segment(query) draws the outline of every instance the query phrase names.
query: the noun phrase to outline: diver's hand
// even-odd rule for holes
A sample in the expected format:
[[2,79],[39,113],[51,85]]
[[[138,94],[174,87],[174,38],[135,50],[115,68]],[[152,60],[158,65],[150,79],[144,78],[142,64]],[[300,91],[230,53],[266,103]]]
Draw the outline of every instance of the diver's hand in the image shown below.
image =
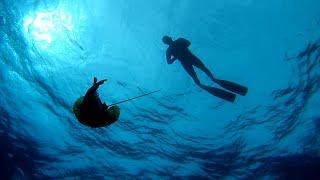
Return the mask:
[[105,80],[102,80],[96,83],[99,85],[102,85],[106,80],[107,82],[107,79],[103,79]]
[[98,78],[94,77],[94,85],[99,85],[97,86],[101,85],[106,81],[108,80],[106,79],[102,80],[98,82],[97,83],[97,79]]
[[97,79],[98,78],[94,77],[94,83],[92,84],[96,84],[97,83]]

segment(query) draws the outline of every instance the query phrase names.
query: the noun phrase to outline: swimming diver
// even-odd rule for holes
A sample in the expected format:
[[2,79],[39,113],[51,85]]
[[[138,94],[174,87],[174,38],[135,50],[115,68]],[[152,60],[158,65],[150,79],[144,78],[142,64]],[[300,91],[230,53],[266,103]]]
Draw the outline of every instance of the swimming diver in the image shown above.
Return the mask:
[[101,127],[105,127],[110,125],[116,121],[118,120],[120,113],[120,108],[117,106],[113,106],[109,108],[108,107],[106,103],[102,103],[97,92],[98,89],[100,85],[104,84],[104,82],[108,80],[106,79],[98,81],[96,77],[94,77],[93,85],[88,89],[84,97],[80,97],[76,102],[74,105],[73,110],[79,122],[87,126],[94,128]]
[[[248,88],[238,84],[228,81],[215,78],[208,68],[204,64],[203,62],[190,51],[188,47],[191,45],[190,41],[183,38],[179,38],[176,40],[174,40],[170,37],[166,35],[162,39],[163,43],[169,46],[166,51],[166,59],[168,64],[172,64],[176,60],[178,59],[185,70],[192,78],[197,85],[211,94],[218,97],[231,102],[234,102],[236,97],[235,93],[239,94],[243,96],[247,94]],[[211,80],[227,90],[234,92],[233,93],[220,89],[203,85],[198,78],[196,72],[195,74],[194,66],[205,72],[207,76],[209,76]]]

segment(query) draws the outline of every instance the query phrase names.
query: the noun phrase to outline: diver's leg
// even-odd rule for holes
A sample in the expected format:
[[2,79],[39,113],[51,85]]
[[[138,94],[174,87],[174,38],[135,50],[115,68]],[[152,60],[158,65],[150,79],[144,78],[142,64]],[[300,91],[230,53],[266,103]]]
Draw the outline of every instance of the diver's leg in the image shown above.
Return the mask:
[[194,61],[193,65],[200,69],[201,70],[206,73],[206,75],[210,77],[210,79],[214,82],[216,82],[217,79],[215,78],[209,69],[205,66],[203,62],[201,62],[201,60],[197,58],[195,58]]
[[199,78],[198,78],[194,69],[192,65],[190,64],[185,63],[181,63],[183,67],[186,71],[192,78],[197,85],[201,87],[203,86],[200,82]]
[[212,80],[212,81],[216,83],[222,87],[228,90],[241,95],[243,96],[247,94],[248,88],[244,86],[234,83],[229,81],[216,79],[211,73],[209,69],[208,69],[200,60],[194,64],[197,67],[206,73]]
[[199,79],[198,78],[192,65],[190,64],[184,63],[180,63],[182,64],[184,68],[187,72],[193,79],[196,84],[201,88],[205,90],[209,93],[215,96],[228,101],[233,102],[235,101],[236,95],[232,93],[225,91],[224,90],[212,87],[206,86],[200,83]]

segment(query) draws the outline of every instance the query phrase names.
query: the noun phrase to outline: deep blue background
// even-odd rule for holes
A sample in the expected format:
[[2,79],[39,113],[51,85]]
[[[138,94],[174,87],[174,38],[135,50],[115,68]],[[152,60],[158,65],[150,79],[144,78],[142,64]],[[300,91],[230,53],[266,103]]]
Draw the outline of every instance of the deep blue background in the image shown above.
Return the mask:
[[[111,177],[116,178],[134,178],[140,176],[150,179],[186,177],[193,178],[264,178],[268,179],[285,178],[320,177],[319,143],[320,119],[319,109],[320,103],[319,91],[320,85],[319,71],[320,51],[320,0],[266,0],[262,1],[208,0],[199,1],[187,0],[84,0],[80,1],[72,0],[0,0],[0,164],[0,178],[53,178],[72,177],[95,178]],[[167,34],[175,38],[184,37],[191,41],[190,49],[210,68],[217,77],[237,82],[250,87],[247,97],[239,97],[234,105],[214,97],[197,87],[178,62],[167,66],[165,59],[165,47],[161,41],[162,36]],[[121,105],[121,117],[117,123],[107,128],[92,129],[79,125],[72,112],[73,103],[91,85],[93,76],[110,79],[99,91],[101,98],[107,102],[112,103],[150,91],[161,89],[157,94]],[[202,72],[197,71],[202,81],[209,85],[213,85]]]

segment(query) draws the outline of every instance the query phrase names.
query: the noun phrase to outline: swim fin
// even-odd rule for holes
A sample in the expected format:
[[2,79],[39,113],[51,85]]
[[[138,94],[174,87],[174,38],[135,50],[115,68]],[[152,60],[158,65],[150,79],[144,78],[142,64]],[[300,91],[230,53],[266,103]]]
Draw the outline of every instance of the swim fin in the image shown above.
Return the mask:
[[237,84],[236,83],[224,80],[216,80],[215,82],[221,86],[222,87],[228,90],[238,94],[244,96],[247,94],[248,88],[244,86]]
[[211,94],[215,96],[230,102],[234,102],[236,97],[236,95],[232,93],[226,91],[218,88],[206,86],[202,86],[202,88]]

